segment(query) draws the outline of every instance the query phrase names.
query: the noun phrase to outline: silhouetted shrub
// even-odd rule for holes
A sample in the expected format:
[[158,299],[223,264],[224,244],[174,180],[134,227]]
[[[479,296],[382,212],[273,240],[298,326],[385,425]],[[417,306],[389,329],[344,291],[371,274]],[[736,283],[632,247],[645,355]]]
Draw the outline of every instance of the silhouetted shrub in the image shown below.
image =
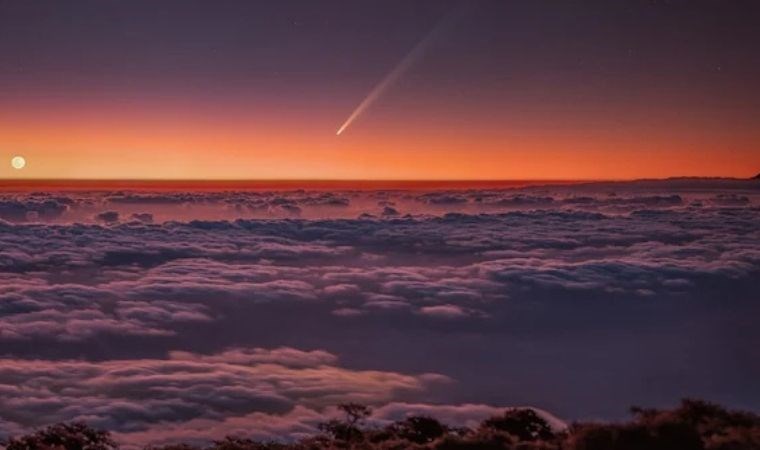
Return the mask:
[[699,400],[685,399],[677,408],[670,410],[646,409],[633,407],[632,411],[635,417],[634,421],[650,428],[655,428],[664,423],[675,422],[692,429],[707,450],[731,450],[760,449],[760,416],[747,412],[729,411],[719,405]]
[[704,446],[695,430],[684,423],[671,422],[649,427],[637,424],[615,425],[580,425],[570,433],[569,442],[569,449],[576,450],[670,450],[674,449],[685,450],[703,450]]
[[201,448],[193,445],[182,443],[175,444],[171,444],[159,446],[149,446],[144,449],[146,450],[202,450]]
[[6,445],[6,450],[112,450],[118,448],[116,443],[112,439],[109,432],[95,429],[79,422],[64,424],[57,424],[19,438],[11,438]]
[[419,444],[429,443],[443,436],[449,432],[449,427],[445,425],[433,418],[425,416],[412,416],[395,423],[389,427],[400,438],[407,441]]
[[[511,409],[500,415],[486,419],[476,428],[454,428],[426,416],[413,416],[380,428],[366,426],[372,412],[369,407],[353,403],[338,405],[345,417],[325,422],[319,426],[322,433],[290,443],[257,441],[238,437],[228,437],[203,448],[185,444],[175,444],[146,448],[146,450],[325,450],[329,449],[372,450],[760,450],[760,417],[753,413],[730,411],[711,403],[695,400],[684,400],[677,408],[667,410],[632,408],[633,419],[622,423],[577,423],[565,430],[553,430],[548,422],[531,409]],[[8,440],[5,450],[114,450],[118,448],[107,432],[93,429],[81,423],[55,425],[25,436]]]
[[527,409],[514,409],[506,411],[504,415],[492,417],[484,421],[481,425],[481,427],[505,432],[515,437],[520,441],[531,441],[552,439],[554,434],[549,424],[533,410]]

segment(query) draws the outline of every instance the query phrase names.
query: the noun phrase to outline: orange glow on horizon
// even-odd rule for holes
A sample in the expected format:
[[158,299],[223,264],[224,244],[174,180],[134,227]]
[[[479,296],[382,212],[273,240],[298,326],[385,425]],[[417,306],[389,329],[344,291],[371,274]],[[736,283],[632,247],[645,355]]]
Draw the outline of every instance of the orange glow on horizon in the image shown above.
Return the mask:
[[[663,124],[663,130],[642,132],[629,129],[588,129],[569,126],[543,130],[541,123],[522,123],[507,129],[494,118],[489,124],[476,121],[458,127],[434,126],[379,117],[336,137],[333,127],[338,114],[326,114],[311,121],[306,114],[202,114],[167,108],[113,109],[79,108],[76,114],[66,114],[58,110],[0,110],[0,156],[7,161],[0,165],[0,178],[9,179],[300,180],[580,180],[658,178],[677,176],[710,176],[749,177],[760,171],[760,152],[756,151],[757,133],[743,131],[726,140],[722,134],[679,128],[678,124]],[[22,154],[28,162],[23,170],[13,170],[7,162],[14,154]]]

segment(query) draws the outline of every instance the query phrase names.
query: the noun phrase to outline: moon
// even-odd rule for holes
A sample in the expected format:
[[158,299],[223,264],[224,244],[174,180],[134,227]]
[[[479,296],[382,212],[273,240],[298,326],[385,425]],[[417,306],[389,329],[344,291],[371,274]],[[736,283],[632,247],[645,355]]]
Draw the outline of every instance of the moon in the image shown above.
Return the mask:
[[26,161],[24,157],[20,156],[14,156],[11,160],[11,165],[14,169],[19,170],[23,169],[26,165]]

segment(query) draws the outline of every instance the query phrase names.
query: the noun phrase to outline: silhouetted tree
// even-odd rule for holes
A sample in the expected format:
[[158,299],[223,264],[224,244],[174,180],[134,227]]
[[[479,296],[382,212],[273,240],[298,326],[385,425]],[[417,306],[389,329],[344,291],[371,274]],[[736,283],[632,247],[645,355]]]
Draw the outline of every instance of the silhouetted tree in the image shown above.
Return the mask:
[[228,436],[222,440],[214,441],[212,446],[206,450],[285,450],[290,447],[285,444],[274,442],[260,442],[245,438],[234,437]]
[[351,426],[357,426],[364,422],[372,413],[372,409],[368,406],[356,403],[347,403],[338,405],[338,409],[344,412],[345,416],[345,422]]
[[10,438],[6,444],[6,450],[114,450],[118,448],[116,444],[112,439],[109,432],[94,429],[81,422],[55,424],[34,433],[17,438]]
[[145,450],[202,450],[201,448],[196,446],[184,443],[178,443],[174,444],[170,444],[158,446],[148,446],[143,449]]
[[[369,407],[353,403],[339,405],[344,417],[319,425],[325,434],[304,438],[294,443],[261,442],[239,437],[228,437],[202,449],[188,444],[174,444],[148,448],[144,450],[329,450],[343,449],[364,450],[760,450],[760,416],[747,412],[730,411],[711,403],[695,400],[685,400],[676,408],[663,410],[657,409],[632,408],[633,417],[629,422],[613,423],[576,423],[564,432],[553,432],[548,423],[531,409],[514,409],[484,421],[476,429],[448,427],[431,417],[413,416],[379,429],[366,428],[365,422],[372,412]],[[93,429],[82,423],[56,424],[31,434],[11,439],[6,443],[6,450],[117,450],[117,446],[108,432]]]
[[686,424],[675,422],[666,422],[651,426],[639,424],[590,424],[578,425],[571,431],[568,441],[568,448],[574,450],[703,450],[704,446],[695,430]]
[[506,432],[515,437],[520,441],[532,441],[549,439],[553,438],[554,434],[549,424],[533,410],[527,409],[514,409],[508,410],[501,416],[497,416],[487,419],[482,423],[481,427]]
[[443,436],[449,432],[449,428],[434,418],[426,416],[411,416],[402,421],[396,422],[389,427],[399,437],[411,442],[422,444],[428,443]]
[[678,408],[670,410],[647,409],[636,407],[631,409],[637,423],[652,428],[662,427],[662,423],[677,423],[684,427],[688,427],[699,437],[705,449],[714,450],[731,450],[760,449],[760,416],[748,412],[730,411],[716,404],[700,400],[684,399]]
[[318,425],[318,429],[328,435],[334,440],[346,442],[354,441],[361,435],[361,431],[354,427],[340,420],[334,419],[327,422],[321,423]]
[[433,448],[436,450],[513,450],[517,440],[509,434],[501,431],[481,427],[480,429],[465,435],[447,435],[435,444]]
[[370,407],[356,403],[347,403],[338,405],[338,409],[344,413],[345,417],[343,421],[334,419],[324,423],[319,424],[318,428],[329,435],[333,440],[340,441],[350,447],[354,443],[363,440],[363,433],[360,427],[369,416],[371,415],[372,411]]

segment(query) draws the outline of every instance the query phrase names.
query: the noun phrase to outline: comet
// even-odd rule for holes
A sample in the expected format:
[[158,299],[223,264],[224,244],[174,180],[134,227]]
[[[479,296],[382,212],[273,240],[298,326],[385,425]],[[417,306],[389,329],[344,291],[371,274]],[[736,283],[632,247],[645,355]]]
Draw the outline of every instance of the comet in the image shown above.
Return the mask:
[[453,21],[454,14],[449,14],[443,19],[409,51],[399,63],[377,84],[373,88],[369,93],[355,109],[337,131],[335,135],[339,136],[380,97],[387,90],[395,84],[406,72],[425,52],[438,37]]

